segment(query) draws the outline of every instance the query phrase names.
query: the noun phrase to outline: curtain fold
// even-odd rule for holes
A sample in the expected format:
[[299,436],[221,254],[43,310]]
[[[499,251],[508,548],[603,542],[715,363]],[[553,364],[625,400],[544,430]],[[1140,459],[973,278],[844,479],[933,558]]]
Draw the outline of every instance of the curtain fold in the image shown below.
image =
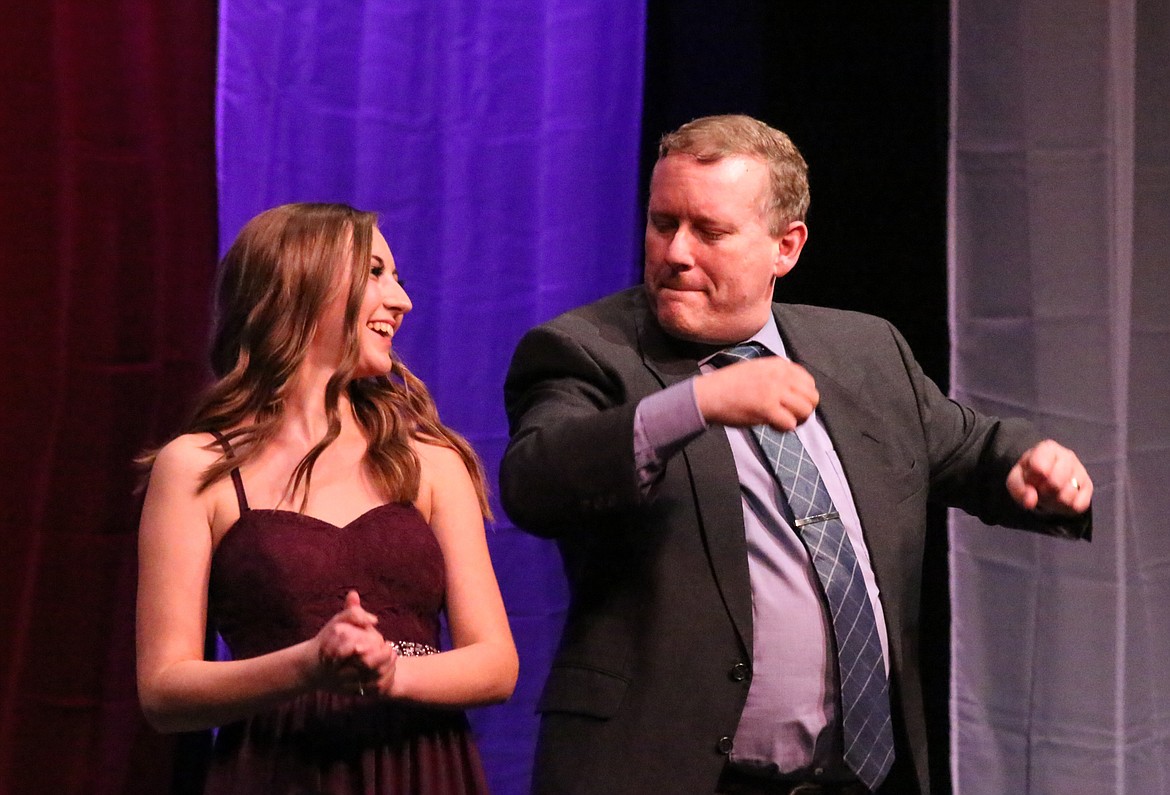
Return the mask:
[[8,372],[0,381],[0,472],[0,553],[7,570],[0,584],[0,791],[108,793],[162,791],[168,786],[169,741],[144,726],[134,687],[133,628],[137,506],[132,456],[170,432],[203,374],[208,289],[216,239],[212,132],[215,12],[201,2],[132,0],[109,4],[54,0],[10,7],[0,45],[0,103],[7,109],[0,130],[0,210],[5,232],[0,241],[0,349]]
[[[247,219],[264,208],[291,201],[343,201],[378,213],[414,307],[395,343],[404,360],[431,387],[444,420],[469,438],[485,461],[492,483],[507,439],[501,387],[514,344],[526,329],[562,311],[636,282],[640,269],[637,187],[644,23],[643,4],[608,0],[492,0],[472,4],[441,0],[384,0],[256,3],[222,0],[220,12],[220,64],[217,96],[221,247],[227,246]],[[559,557],[551,545],[518,533],[498,510],[488,538],[521,656],[521,679],[511,702],[472,715],[492,784],[498,793],[526,793],[536,724],[533,708],[559,631],[565,600]]]
[[1170,648],[1170,532],[1165,481],[1170,472],[1170,369],[1164,364],[1170,336],[1170,282],[1165,265],[1170,249],[1170,157],[1166,121],[1170,117],[1168,13],[1164,3],[1140,0],[1051,4],[1038,0],[955,0],[952,84],[952,387],[956,397],[993,413],[1029,416],[1046,433],[1080,452],[1095,482],[1093,544],[1069,544],[981,526],[968,516],[952,516],[953,670],[952,695],[955,790],[959,795],[1064,792],[1170,792],[1170,677],[1160,663]]

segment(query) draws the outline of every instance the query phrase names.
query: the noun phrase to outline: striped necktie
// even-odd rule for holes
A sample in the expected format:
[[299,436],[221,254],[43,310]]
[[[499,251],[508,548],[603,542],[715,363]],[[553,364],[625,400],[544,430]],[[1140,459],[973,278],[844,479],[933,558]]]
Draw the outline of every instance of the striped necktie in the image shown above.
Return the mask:
[[[754,426],[751,430],[791,510],[793,528],[810,555],[829,608],[836,643],[845,761],[871,792],[881,784],[892,766],[894,751],[887,679],[875,617],[856,555],[818,469],[794,432],[782,432],[767,426]],[[771,355],[762,345],[750,341],[720,352],[710,360],[712,365],[719,368],[737,361]]]

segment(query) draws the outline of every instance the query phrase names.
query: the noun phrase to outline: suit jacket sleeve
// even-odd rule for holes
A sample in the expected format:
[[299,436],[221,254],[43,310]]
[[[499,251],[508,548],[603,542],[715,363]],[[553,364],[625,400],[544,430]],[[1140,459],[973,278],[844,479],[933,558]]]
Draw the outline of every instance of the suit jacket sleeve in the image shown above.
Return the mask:
[[[634,414],[642,394],[631,394],[627,380],[590,342],[586,321],[571,315],[527,332],[517,347],[505,383],[505,404],[509,420],[511,439],[500,467],[501,498],[506,511],[521,528],[548,537],[583,528],[602,516],[636,511],[642,499],[637,485],[633,445]],[[628,346],[626,356],[634,356]]]
[[988,524],[1000,525],[1071,538],[1088,538],[1091,527],[1091,514],[1075,518],[1048,516],[1024,509],[1016,503],[1006,488],[1007,474],[1024,452],[1045,438],[1034,426],[1022,419],[988,417],[946,397],[921,370],[904,338],[892,326],[888,327],[894,339],[915,391],[930,461],[930,491],[933,499],[965,511]]

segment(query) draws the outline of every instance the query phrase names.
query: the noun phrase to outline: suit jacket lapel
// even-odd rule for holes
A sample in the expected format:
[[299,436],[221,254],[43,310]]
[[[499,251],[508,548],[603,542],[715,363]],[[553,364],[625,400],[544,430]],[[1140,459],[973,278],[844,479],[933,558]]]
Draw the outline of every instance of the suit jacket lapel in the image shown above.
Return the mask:
[[[863,372],[847,369],[824,352],[813,329],[809,328],[780,304],[774,310],[789,357],[806,367],[815,379],[820,397],[817,411],[841,463],[858,513],[879,588],[885,584],[898,582],[901,562],[897,558],[897,529],[886,518],[896,514],[888,485],[896,476],[881,448],[880,434],[869,430],[884,427],[884,422],[868,395]],[[901,627],[900,604],[892,597],[897,589],[883,589],[883,603],[888,627]],[[899,650],[901,638],[890,632],[891,649]]]
[[[749,660],[752,653],[752,602],[742,508],[734,462],[729,443],[721,428],[713,428],[689,443],[680,455],[686,467],[699,518],[699,530],[717,586]],[[685,347],[665,334],[647,310],[638,317],[638,330],[644,363],[665,388],[699,373],[696,359],[685,351]]]

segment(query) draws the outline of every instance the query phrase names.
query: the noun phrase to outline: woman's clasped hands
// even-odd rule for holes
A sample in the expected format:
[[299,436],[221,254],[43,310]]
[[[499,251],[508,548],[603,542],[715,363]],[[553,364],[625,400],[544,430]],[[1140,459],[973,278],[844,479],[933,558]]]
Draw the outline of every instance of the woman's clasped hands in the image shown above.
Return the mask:
[[376,629],[377,617],[361,607],[359,594],[351,589],[346,596],[344,608],[331,618],[315,637],[317,649],[317,686],[325,690],[371,697],[390,697],[395,675],[398,655],[396,648]]

